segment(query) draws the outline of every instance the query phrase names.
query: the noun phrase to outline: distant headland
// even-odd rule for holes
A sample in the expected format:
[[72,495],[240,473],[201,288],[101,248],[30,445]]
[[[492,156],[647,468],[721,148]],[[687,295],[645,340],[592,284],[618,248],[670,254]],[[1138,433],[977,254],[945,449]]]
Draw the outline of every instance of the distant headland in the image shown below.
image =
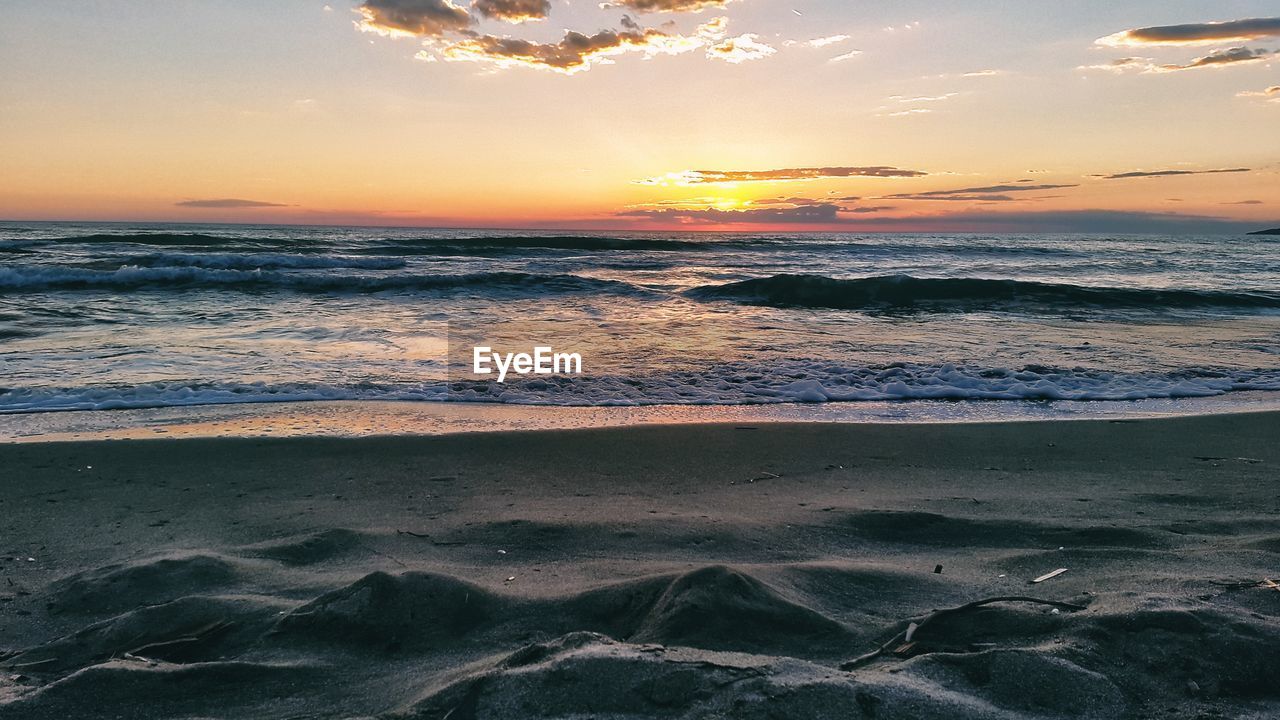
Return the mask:
[[1280,235],[1280,228],[1273,228],[1251,232],[1247,235]]

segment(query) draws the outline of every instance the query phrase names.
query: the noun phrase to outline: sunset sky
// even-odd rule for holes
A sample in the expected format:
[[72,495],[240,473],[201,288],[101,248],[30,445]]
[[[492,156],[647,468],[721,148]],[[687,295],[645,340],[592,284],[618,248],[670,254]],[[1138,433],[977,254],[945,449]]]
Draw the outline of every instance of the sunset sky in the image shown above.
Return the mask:
[[1272,0],[1105,2],[858,2],[851,0],[330,0],[45,0],[0,4],[0,219],[41,219],[642,229],[920,231],[1211,231],[1280,225],[1280,7]]

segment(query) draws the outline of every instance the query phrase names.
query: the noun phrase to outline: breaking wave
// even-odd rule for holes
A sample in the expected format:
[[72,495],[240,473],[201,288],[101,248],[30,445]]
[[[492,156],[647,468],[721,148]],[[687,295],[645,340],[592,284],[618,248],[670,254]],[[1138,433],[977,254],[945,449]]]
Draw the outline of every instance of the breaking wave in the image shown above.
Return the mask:
[[716,285],[701,286],[686,292],[689,296],[700,299],[722,299],[765,306],[847,309],[903,309],[958,310],[1026,306],[1065,309],[1080,306],[1160,310],[1197,307],[1280,308],[1280,294],[1260,291],[1239,292],[1187,289],[1157,289],[1118,287],[1104,287],[1019,280],[976,278],[924,278],[902,275],[839,279],[816,275],[783,274]]
[[0,268],[0,292],[96,289],[126,290],[163,289],[193,289],[261,290],[282,289],[303,292],[376,292],[388,290],[435,290],[484,287],[554,292],[591,291],[619,293],[640,292],[640,288],[621,282],[564,274],[547,275],[518,272],[488,272],[461,274],[405,274],[389,275],[311,274],[303,275],[263,270],[213,269],[201,267],[151,267],[129,266],[104,271],[79,268],[29,266],[14,268]]
[[501,403],[523,405],[596,406],[690,405],[740,405],[911,400],[1048,400],[1101,401],[1210,397],[1239,391],[1280,390],[1280,370],[1186,370],[1162,373],[1126,373],[1084,368],[1058,368],[1032,365],[1014,369],[967,365],[898,363],[875,367],[848,367],[815,361],[785,363],[766,373],[745,365],[724,365],[701,370],[638,376],[535,377],[500,383],[476,381],[338,385],[315,383],[173,382],[123,386],[0,389],[0,414],[74,410],[96,410],[241,403],[353,400]]

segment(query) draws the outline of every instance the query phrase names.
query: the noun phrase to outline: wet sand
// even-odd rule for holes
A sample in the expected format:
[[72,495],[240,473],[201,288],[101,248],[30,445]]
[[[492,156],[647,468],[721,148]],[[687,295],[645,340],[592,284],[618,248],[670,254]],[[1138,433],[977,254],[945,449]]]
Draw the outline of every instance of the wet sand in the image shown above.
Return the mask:
[[[1149,420],[907,425],[807,424],[691,425],[381,438],[195,439],[8,444],[0,450],[0,718],[396,717],[413,718],[1048,718],[1269,717],[1280,697],[1280,592],[1264,583],[1280,576],[1280,413]],[[1000,602],[929,619],[933,611],[1006,595],[1060,603]],[[848,662],[884,646],[886,651],[847,670]],[[1067,571],[1037,584],[1029,581],[1060,568]]]

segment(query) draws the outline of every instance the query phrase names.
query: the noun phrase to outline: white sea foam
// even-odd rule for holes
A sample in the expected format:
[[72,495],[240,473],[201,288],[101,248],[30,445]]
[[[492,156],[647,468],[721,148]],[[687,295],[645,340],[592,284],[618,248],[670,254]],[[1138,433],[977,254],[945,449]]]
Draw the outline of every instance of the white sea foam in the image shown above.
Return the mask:
[[881,368],[839,369],[815,366],[806,371],[807,376],[797,380],[795,370],[768,377],[725,366],[701,373],[676,373],[643,377],[563,377],[524,379],[501,384],[494,382],[425,383],[416,385],[364,384],[349,386],[301,383],[155,383],[132,386],[13,389],[0,393],[0,413],[114,409],[243,403],[350,400],[491,402],[527,405],[606,406],[809,403],[908,400],[1100,401],[1208,397],[1249,390],[1280,390],[1280,371],[1213,373],[1131,374],[1075,369],[1030,368],[1011,370],[948,365],[932,366],[902,364]]

